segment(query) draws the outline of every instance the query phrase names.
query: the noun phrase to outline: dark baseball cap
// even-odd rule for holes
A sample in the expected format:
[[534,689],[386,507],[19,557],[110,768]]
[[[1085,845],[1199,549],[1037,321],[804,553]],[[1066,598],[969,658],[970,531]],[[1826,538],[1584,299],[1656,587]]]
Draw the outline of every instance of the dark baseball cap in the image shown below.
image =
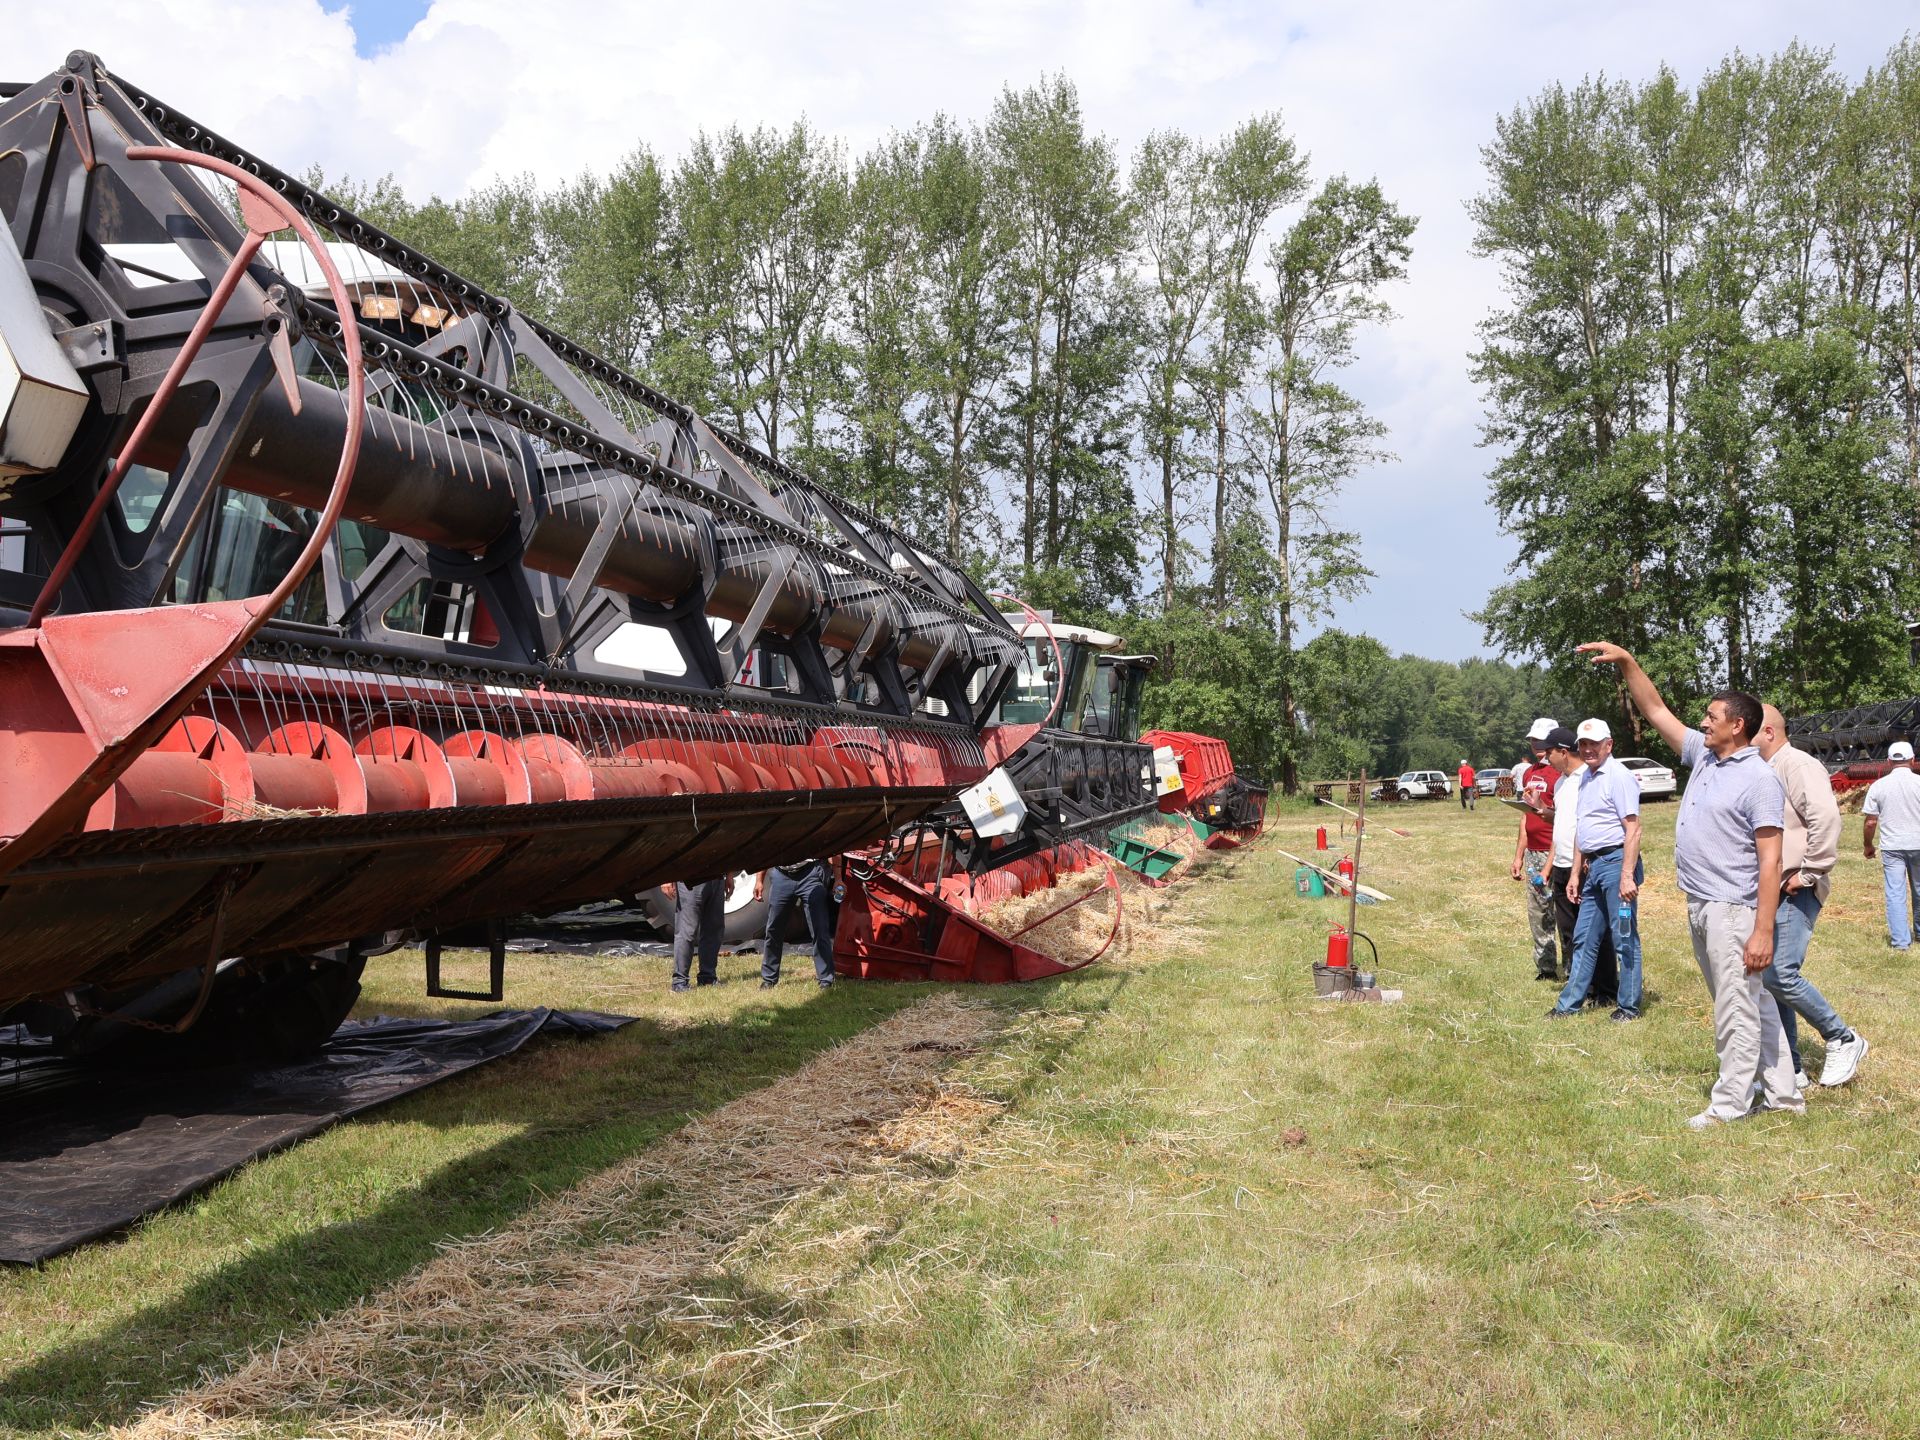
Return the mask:
[[1556,726],[1546,734],[1543,744],[1549,749],[1563,749],[1571,751],[1575,749],[1577,744],[1575,733],[1571,728],[1564,726]]

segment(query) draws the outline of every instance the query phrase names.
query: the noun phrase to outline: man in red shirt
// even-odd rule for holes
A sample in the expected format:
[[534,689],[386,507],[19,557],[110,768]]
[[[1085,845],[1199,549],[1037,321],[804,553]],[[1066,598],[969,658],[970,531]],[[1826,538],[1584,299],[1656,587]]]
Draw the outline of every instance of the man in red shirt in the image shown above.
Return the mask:
[[1474,770],[1464,757],[1457,772],[1457,777],[1461,804],[1463,809],[1474,809],[1476,796],[1475,785],[1476,776]]
[[1552,796],[1560,774],[1546,761],[1546,739],[1556,726],[1552,718],[1539,718],[1531,726],[1527,738],[1533,759],[1519,780],[1519,797],[1529,808],[1521,818],[1511,873],[1513,880],[1526,882],[1529,927],[1532,940],[1536,979],[1561,983],[1566,978],[1559,968],[1554,887],[1550,880],[1553,840]]

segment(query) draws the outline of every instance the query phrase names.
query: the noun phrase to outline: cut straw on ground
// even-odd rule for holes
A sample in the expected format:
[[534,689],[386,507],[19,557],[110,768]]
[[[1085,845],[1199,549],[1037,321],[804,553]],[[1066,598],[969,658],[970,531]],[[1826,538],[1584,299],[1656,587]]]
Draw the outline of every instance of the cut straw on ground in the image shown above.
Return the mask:
[[[672,1404],[672,1385],[646,1373],[630,1341],[644,1329],[732,1323],[732,1315],[700,1294],[731,1249],[796,1195],[847,1175],[950,1160],[997,1106],[941,1087],[940,1072],[987,1040],[1001,1016],[989,1007],[941,994],[911,1008],[811,1062],[786,1080],[729,1104],[640,1155],[560,1195],[508,1228],[455,1244],[408,1279],[175,1399],[121,1433],[142,1440],[260,1433],[278,1416],[320,1417],[314,1435],[464,1434],[462,1421],[517,1395],[532,1403],[558,1394],[573,1396],[568,1412],[581,1422],[612,1396],[630,1423],[638,1407],[629,1391],[652,1384],[662,1405]],[[859,1408],[852,1400],[805,1416],[762,1416],[761,1434],[818,1433],[818,1422]],[[752,1349],[787,1343],[775,1332]]]

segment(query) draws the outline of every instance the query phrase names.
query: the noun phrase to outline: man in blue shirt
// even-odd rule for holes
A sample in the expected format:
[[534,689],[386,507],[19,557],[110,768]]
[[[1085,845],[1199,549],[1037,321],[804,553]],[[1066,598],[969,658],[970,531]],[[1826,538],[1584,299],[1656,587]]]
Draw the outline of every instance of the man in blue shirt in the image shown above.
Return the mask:
[[1599,664],[1618,664],[1631,700],[1692,771],[1675,824],[1675,878],[1687,898],[1689,925],[1696,959],[1713,999],[1718,1074],[1706,1109],[1686,1122],[1694,1130],[1741,1119],[1750,1113],[1757,1080],[1764,1109],[1803,1110],[1776,1003],[1763,981],[1773,956],[1785,797],[1781,783],[1754,744],[1764,719],[1761,702],[1749,693],[1727,690],[1714,695],[1697,730],[1686,726],[1670,710],[1633,656],[1617,645],[1597,641],[1577,647]]
[[1610,933],[1618,967],[1617,1005],[1608,1018],[1617,1023],[1639,1019],[1642,995],[1641,953],[1637,922],[1637,891],[1644,877],[1640,861],[1639,785],[1630,772],[1612,757],[1613,741],[1606,721],[1589,717],[1576,730],[1579,757],[1586,767],[1576,803],[1575,854],[1566,894],[1580,905],[1575,927],[1574,952],[1569,978],[1549,1018],[1577,1015],[1590,989],[1603,936]]

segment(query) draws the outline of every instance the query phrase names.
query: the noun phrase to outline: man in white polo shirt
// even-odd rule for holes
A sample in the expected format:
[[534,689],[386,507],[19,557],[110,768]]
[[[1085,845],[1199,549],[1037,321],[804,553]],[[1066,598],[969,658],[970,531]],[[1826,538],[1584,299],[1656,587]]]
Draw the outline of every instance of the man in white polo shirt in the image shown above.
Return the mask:
[[1887,757],[1894,767],[1870,786],[1862,809],[1865,817],[1864,856],[1872,860],[1877,850],[1882,861],[1888,943],[1895,951],[1908,951],[1913,939],[1913,919],[1920,916],[1920,775],[1913,770],[1915,751],[1908,741],[1895,741],[1889,748]]
[[1585,766],[1576,803],[1574,871],[1566,892],[1580,902],[1570,977],[1549,1017],[1562,1018],[1579,1013],[1592,983],[1603,933],[1611,933],[1618,969],[1617,1004],[1608,1018],[1617,1023],[1639,1019],[1642,996],[1641,950],[1637,924],[1637,893],[1644,876],[1640,860],[1639,786],[1632,774],[1614,758],[1610,728],[1602,718],[1582,720],[1576,732],[1580,758]]
[[[1547,808],[1552,821],[1551,858],[1546,884],[1553,900],[1559,949],[1558,980],[1563,984],[1571,973],[1578,908],[1578,890],[1569,891],[1575,859],[1577,797],[1586,768],[1578,758],[1576,733],[1569,727],[1555,725],[1545,733],[1544,744],[1547,762],[1558,773]],[[1588,1004],[1600,1004],[1611,1010],[1616,1003],[1617,969],[1609,927],[1600,926],[1600,945],[1587,998]]]

